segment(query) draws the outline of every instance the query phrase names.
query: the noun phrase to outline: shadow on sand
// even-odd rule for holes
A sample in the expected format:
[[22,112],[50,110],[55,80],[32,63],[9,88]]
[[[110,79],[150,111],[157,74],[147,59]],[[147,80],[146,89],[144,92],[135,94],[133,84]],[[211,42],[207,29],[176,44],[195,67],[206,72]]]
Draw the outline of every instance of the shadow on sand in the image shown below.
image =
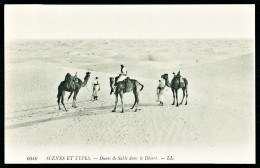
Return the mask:
[[[116,112],[112,112],[112,110],[114,107],[114,105],[109,105],[111,106],[105,106],[90,108],[83,108],[83,110],[77,110],[76,108],[77,111],[71,113],[57,110],[58,111],[53,113],[56,113],[58,115],[63,115],[61,116],[51,117],[47,117],[43,119],[33,120],[35,121],[29,121],[21,123],[11,125],[4,127],[7,129],[11,129],[29,126],[36,124],[45,122],[50,121],[60,120],[69,118],[74,117],[82,116],[95,115],[105,114],[109,113],[114,114],[121,114],[122,116],[122,113],[120,113],[121,109],[121,105],[118,105],[117,110]],[[139,104],[139,109],[140,111],[140,107],[159,106],[156,104],[147,103],[145,104]],[[132,104],[125,104],[125,106],[127,109],[125,109],[125,112],[133,112],[133,113],[135,112],[128,109],[132,106]],[[46,107],[27,109],[22,111],[34,110],[46,108],[51,107],[55,107],[53,106],[44,106]],[[83,101],[82,101],[80,102],[85,102]]]
[[[33,110],[38,110],[52,107],[57,107],[57,104],[53,105],[45,106],[35,108],[31,108],[22,110],[13,111],[13,113],[22,112]],[[92,101],[90,100],[87,100],[83,101],[77,101],[77,103],[82,103]],[[70,103],[66,103],[67,104],[72,104],[72,102]],[[65,100],[64,102],[65,104]]]

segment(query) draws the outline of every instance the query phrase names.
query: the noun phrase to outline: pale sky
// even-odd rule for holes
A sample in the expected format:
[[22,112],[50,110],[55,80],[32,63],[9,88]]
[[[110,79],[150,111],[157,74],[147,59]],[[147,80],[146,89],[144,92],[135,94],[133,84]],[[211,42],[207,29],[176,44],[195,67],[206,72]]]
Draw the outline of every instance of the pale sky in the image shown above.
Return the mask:
[[61,38],[65,39],[92,38],[133,38],[137,39],[150,38],[241,38],[254,38],[255,34],[255,5],[5,5],[5,39],[54,39]]

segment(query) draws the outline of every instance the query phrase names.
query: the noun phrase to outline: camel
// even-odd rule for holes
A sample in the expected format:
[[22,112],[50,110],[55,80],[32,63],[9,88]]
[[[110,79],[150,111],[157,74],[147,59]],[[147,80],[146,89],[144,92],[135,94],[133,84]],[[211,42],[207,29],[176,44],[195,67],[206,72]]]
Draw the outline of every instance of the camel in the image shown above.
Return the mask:
[[[60,98],[66,112],[67,110],[64,104],[64,99],[65,91],[70,92],[68,99],[69,100],[73,92],[74,92],[73,100],[73,105],[71,106],[76,107],[75,103],[76,104],[76,98],[79,91],[81,87],[83,87],[87,85],[88,80],[90,76],[90,72],[87,72],[83,83],[78,77],[74,76],[70,76],[72,75],[69,73],[66,74],[64,82],[63,80],[58,87],[58,92],[57,96],[58,100],[57,101],[59,106],[59,110],[61,110],[60,105]],[[73,82],[76,80],[77,80],[77,82]]]
[[[114,91],[115,93],[116,98],[115,102],[115,106],[112,112],[115,112],[116,110],[117,105],[118,101],[118,95],[120,95],[122,107],[122,109],[121,113],[124,113],[124,107],[123,98],[123,94],[129,92],[133,91],[133,92],[135,96],[135,101],[133,107],[130,109],[133,109],[136,105],[136,108],[134,112],[137,112],[138,108],[139,98],[139,92],[140,90],[141,92],[144,86],[139,81],[132,79],[131,80],[128,76],[125,80],[118,82],[117,81],[118,77],[115,78],[116,80],[115,82],[114,78],[115,77],[110,77],[110,85],[111,89],[110,96]],[[139,90],[138,89],[139,86],[141,86],[141,89]]]
[[178,89],[180,89],[181,88],[183,92],[183,96],[182,100],[180,104],[181,105],[184,99],[184,98],[186,94],[186,101],[185,105],[187,105],[187,100],[188,94],[187,89],[188,91],[188,82],[186,78],[182,78],[184,82],[184,85],[181,85],[180,82],[180,77],[178,77],[174,76],[171,82],[171,84],[168,79],[168,74],[165,74],[160,77],[163,78],[165,80],[166,86],[171,87],[173,95],[173,101],[172,105],[175,105],[175,94],[176,96],[177,105],[176,103],[177,108],[179,106],[178,99]]

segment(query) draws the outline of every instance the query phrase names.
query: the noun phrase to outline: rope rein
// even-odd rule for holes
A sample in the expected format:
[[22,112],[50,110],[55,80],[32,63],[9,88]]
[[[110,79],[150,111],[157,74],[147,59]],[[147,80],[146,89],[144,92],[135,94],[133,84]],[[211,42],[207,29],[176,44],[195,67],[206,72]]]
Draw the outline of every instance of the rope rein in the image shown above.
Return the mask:
[[86,86],[85,86],[87,90],[88,91],[92,93],[93,92],[89,90],[87,86],[87,83]]

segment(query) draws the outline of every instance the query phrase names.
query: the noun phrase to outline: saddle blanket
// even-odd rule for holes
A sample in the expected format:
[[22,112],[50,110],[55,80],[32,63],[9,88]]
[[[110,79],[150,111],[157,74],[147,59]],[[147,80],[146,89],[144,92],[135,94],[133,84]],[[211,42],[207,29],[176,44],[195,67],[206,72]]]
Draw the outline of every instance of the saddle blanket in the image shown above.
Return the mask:
[[184,82],[180,82],[180,86],[183,87],[185,87],[185,83]]
[[180,77],[180,86],[183,87],[185,86],[185,83],[182,77]]
[[117,83],[118,82],[125,80],[127,77],[128,76],[121,75],[118,79]]
[[184,81],[182,77],[180,77],[180,83],[184,83]]

